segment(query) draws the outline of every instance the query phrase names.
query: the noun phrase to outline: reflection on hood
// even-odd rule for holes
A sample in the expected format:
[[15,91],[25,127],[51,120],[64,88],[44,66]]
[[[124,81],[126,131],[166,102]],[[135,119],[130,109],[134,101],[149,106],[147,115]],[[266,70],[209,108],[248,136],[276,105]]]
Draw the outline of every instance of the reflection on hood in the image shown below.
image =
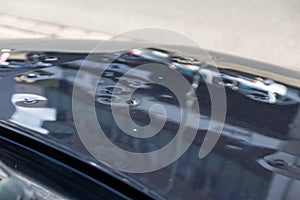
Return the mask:
[[24,127],[42,134],[47,134],[50,132],[49,131],[41,127],[44,121],[55,121],[56,119],[56,109],[43,107],[30,107],[30,105],[38,104],[38,103],[42,101],[46,101],[48,100],[44,97],[38,95],[30,94],[16,94],[12,95],[11,101],[15,107],[15,112],[12,116],[10,120],[10,121],[20,125]]

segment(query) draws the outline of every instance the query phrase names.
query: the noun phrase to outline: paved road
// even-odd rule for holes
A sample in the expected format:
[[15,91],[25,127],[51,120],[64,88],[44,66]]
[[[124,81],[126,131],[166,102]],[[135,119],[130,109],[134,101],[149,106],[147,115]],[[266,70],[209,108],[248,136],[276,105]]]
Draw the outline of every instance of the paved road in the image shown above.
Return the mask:
[[150,27],[165,28],[173,30],[186,35],[195,41],[200,45],[206,48],[255,59],[300,70],[300,0],[267,0],[263,1],[259,0],[244,1],[236,0],[216,0],[212,1],[198,0],[181,1],[177,0],[167,0],[163,1],[157,0],[146,1],[136,0],[127,1],[121,0],[111,0],[107,1],[103,0],[51,0],[47,1],[33,0],[26,0],[22,1],[12,0],[0,0],[0,13],[5,13],[44,21],[56,24],[71,26],[99,31],[114,35],[135,29]]

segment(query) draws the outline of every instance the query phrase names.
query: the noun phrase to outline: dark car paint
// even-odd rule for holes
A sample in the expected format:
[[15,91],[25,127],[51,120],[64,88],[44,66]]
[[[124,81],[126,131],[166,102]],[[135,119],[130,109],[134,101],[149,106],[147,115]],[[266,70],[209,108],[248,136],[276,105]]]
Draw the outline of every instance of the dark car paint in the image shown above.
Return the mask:
[[[226,86],[227,106],[226,122],[220,138],[217,144],[209,155],[203,159],[198,159],[198,152],[203,140],[207,127],[200,127],[197,135],[192,145],[177,162],[157,171],[139,174],[122,173],[110,171],[127,180],[129,184],[138,186],[149,194],[157,194],[156,198],[179,199],[290,199],[300,192],[295,189],[299,187],[299,149],[300,114],[299,109],[299,73],[286,70],[281,74],[276,74],[276,69],[281,72],[281,68],[267,64],[217,53],[210,52],[210,56],[214,59],[221,73],[236,77],[246,77],[251,80],[260,77],[273,80],[277,83],[287,88],[287,94],[294,99],[292,103],[284,105],[264,102],[249,98],[244,92]],[[56,51],[21,51],[14,47],[12,54],[22,52],[26,58],[9,60],[14,67],[0,66],[0,85],[2,94],[0,98],[0,117],[3,123],[22,130],[27,134],[68,154],[75,155],[82,160],[88,163],[94,163],[103,167],[101,163],[97,161],[88,153],[77,135],[71,110],[73,83],[77,71],[88,54]],[[146,152],[158,149],[168,143],[173,137],[178,127],[177,121],[167,121],[165,128],[157,136],[146,141],[124,134],[114,122],[109,104],[128,100],[122,98],[122,89],[119,95],[112,98],[111,88],[121,76],[132,67],[132,63],[125,60],[118,61],[118,57],[112,54],[98,53],[99,60],[90,63],[88,71],[93,74],[96,66],[108,57],[114,60],[113,64],[104,72],[103,79],[97,90],[96,106],[99,122],[104,128],[111,141],[125,149],[137,152]],[[52,108],[56,110],[56,121],[43,121],[42,128],[50,132],[46,134],[42,134],[11,121],[11,116],[15,113],[15,108],[11,101],[11,95],[20,93],[26,93],[44,96],[49,100],[42,107]],[[141,102],[155,102],[179,107],[178,102],[171,92],[158,85],[137,89],[134,97]],[[200,105],[201,114],[204,120],[211,114],[210,103],[206,82],[202,81],[196,92]],[[149,117],[142,103],[131,109],[131,117],[138,123],[146,125],[149,121]],[[133,77],[125,83],[130,88],[137,88],[143,86],[143,80],[139,77]],[[85,105],[89,105],[89,99],[78,99]],[[57,57],[47,62],[47,57]],[[81,91],[89,97],[89,92]],[[277,198],[272,196],[278,191]],[[34,73],[39,76],[31,76],[30,73]],[[217,90],[218,84],[212,84]],[[279,188],[285,188],[281,194]],[[28,104],[28,108],[36,106]],[[168,51],[173,53],[170,47]],[[173,116],[179,120],[179,116]]]

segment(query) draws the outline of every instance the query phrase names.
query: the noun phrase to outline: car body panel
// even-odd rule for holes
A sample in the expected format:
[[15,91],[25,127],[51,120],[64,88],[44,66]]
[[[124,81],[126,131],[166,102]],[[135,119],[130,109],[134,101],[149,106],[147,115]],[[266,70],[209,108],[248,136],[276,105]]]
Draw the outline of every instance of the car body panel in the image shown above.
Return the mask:
[[[202,61],[192,53],[172,51],[172,46],[162,50],[171,56],[178,55],[196,59],[189,63],[187,58],[184,64],[179,60],[155,60],[167,68],[173,69],[184,75],[189,80],[200,69],[201,81],[196,91],[201,113],[201,122],[199,128],[191,123],[188,128],[197,130],[197,134],[192,144],[179,160],[157,171],[139,174],[120,172],[110,169],[90,155],[80,140],[75,127],[72,112],[72,101],[81,101],[83,108],[91,106],[90,100],[95,101],[99,122],[104,128],[109,139],[128,151],[145,152],[156,150],[164,146],[173,138],[180,123],[180,108],[177,100],[171,92],[158,85],[145,85],[149,72],[143,70],[137,75],[123,80],[122,85],[118,92],[113,94],[112,89],[121,76],[139,64],[152,63],[154,59],[141,55],[132,61],[130,57],[122,58],[124,49],[120,48],[119,52],[100,52],[92,53],[99,59],[86,62],[88,76],[79,77],[80,89],[87,99],[75,99],[72,95],[76,73],[89,54],[88,50],[98,44],[94,42],[73,41],[47,41],[43,44],[39,41],[0,41],[0,48],[11,49],[10,55],[4,54],[0,69],[0,85],[2,93],[0,98],[1,122],[49,144],[66,153],[74,155],[87,162],[104,168],[127,180],[129,184],[138,185],[162,198],[175,199],[290,199],[299,194],[300,181],[299,160],[300,102],[299,73],[283,69],[279,67],[215,52],[207,52],[218,67],[219,73],[208,67],[202,68],[197,60]],[[134,98],[138,99],[140,103],[131,109],[131,116],[138,123],[145,125],[149,123],[148,108],[155,103],[163,105],[168,115],[165,127],[158,135],[145,141],[125,134],[114,122],[110,105],[128,102],[122,95],[137,88]],[[208,86],[217,90],[225,85],[227,104],[226,120],[220,138],[212,151],[205,158],[199,159],[198,154],[208,127],[211,113]],[[96,92],[96,100],[93,96],[94,91],[89,91],[88,87],[92,77],[98,79],[96,71],[105,63],[107,58],[114,60],[104,72]],[[114,155],[120,163],[124,158],[120,155]],[[99,148],[99,152],[112,153],[108,150]],[[79,50],[81,45],[88,47],[84,50]]]

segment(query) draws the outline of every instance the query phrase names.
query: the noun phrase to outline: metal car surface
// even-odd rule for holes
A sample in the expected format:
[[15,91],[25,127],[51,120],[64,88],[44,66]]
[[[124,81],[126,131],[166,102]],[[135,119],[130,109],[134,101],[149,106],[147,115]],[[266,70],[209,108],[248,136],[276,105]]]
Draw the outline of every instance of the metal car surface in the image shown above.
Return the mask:
[[[164,55],[161,59],[140,55],[132,60],[123,51],[110,53],[106,52],[92,53],[98,59],[86,62],[88,76],[79,77],[80,89],[87,98],[74,100],[82,102],[83,109],[90,106],[90,101],[94,101],[99,122],[103,127],[108,138],[115,144],[125,149],[136,152],[146,152],[156,150],[167,144],[174,136],[180,122],[180,106],[173,93],[160,85],[146,84],[145,77],[138,75],[122,80],[121,87],[116,89],[115,85],[126,72],[139,64],[156,61],[165,67],[180,72],[189,81],[193,80],[193,76],[199,72],[201,78],[196,93],[199,103],[202,121],[192,144],[179,160],[162,169],[146,173],[128,173],[112,170],[90,155],[82,143],[75,128],[72,112],[72,94],[76,74],[89,52],[85,50],[78,51],[71,41],[56,42],[52,41],[43,41],[50,46],[34,41],[29,41],[22,43],[14,41],[1,41],[0,45],[2,49],[0,65],[0,113],[1,123],[14,129],[22,130],[24,134],[50,145],[63,152],[77,157],[99,170],[105,169],[114,173],[128,184],[137,186],[147,194],[163,199],[270,199],[294,199],[299,196],[300,178],[299,155],[300,108],[299,72],[288,71],[276,66],[209,51],[210,56],[218,66],[219,72],[212,70],[209,65],[201,68],[201,58],[197,58],[184,52],[173,52],[171,46],[161,51],[173,58],[177,53],[179,59],[167,59]],[[149,123],[148,109],[153,103],[163,104],[168,114],[166,125],[159,134],[146,140],[135,138],[121,131],[114,121],[110,106],[127,103],[131,99],[125,99],[123,95],[129,90],[135,90],[130,113],[133,120],[138,124],[145,125]],[[207,87],[218,88],[225,85],[227,104],[226,121],[219,140],[213,150],[205,158],[199,159],[198,153],[207,129],[211,112],[211,104]],[[104,72],[95,91],[90,91],[86,88],[92,74],[97,78],[96,68],[107,62],[107,58],[113,61]],[[93,47],[94,42],[80,42],[81,46]],[[99,146],[99,153],[114,153]],[[115,155],[117,161],[122,163],[123,155]],[[87,117],[83,114],[84,122],[89,123]],[[60,46],[70,49],[61,51]],[[92,96],[96,91],[95,100]],[[149,47],[157,50],[159,47]]]

